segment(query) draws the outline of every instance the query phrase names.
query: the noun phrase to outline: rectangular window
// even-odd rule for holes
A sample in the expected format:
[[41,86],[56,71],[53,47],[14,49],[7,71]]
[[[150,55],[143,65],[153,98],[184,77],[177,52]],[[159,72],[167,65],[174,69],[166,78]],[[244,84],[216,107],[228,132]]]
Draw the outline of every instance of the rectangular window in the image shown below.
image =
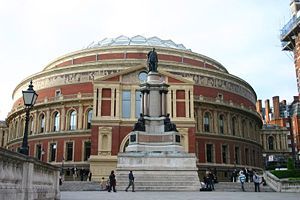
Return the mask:
[[66,145],[66,152],[65,150],[66,154],[66,161],[72,161],[73,159],[73,142],[67,142]]
[[139,118],[141,111],[141,93],[140,91],[136,91],[135,94],[135,117],[138,118]]
[[176,93],[176,116],[179,117],[186,117],[186,113],[185,100],[186,96],[185,98],[185,91],[183,90],[177,90]]
[[87,161],[89,159],[91,152],[91,142],[89,141],[85,141],[84,144],[84,161]]
[[228,163],[228,158],[227,160],[228,156],[228,146],[226,145],[222,145],[222,162],[224,163]]
[[56,161],[56,150],[57,146],[56,143],[50,143],[50,147],[49,151],[50,155],[49,156],[49,162],[52,162]]
[[58,97],[62,96],[61,95],[61,90],[56,90],[55,92],[55,96]]
[[213,162],[213,145],[211,144],[206,144],[206,162]]
[[41,160],[42,151],[42,147],[41,144],[37,144],[36,147],[35,157],[39,160]]
[[131,106],[131,92],[126,90],[122,92],[122,117],[125,118],[130,118]]
[[235,147],[235,164],[240,164],[240,153],[239,150],[240,152],[239,147]]

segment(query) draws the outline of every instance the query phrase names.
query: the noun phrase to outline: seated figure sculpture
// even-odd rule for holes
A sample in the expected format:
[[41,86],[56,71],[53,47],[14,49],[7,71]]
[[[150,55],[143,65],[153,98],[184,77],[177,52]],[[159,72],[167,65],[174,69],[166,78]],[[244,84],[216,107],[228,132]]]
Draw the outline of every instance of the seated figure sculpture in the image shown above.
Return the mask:
[[178,131],[175,124],[171,122],[170,117],[169,119],[169,115],[168,113],[165,119],[164,118],[165,132],[174,131],[178,132]]
[[138,122],[136,122],[133,128],[133,131],[145,131],[145,120],[142,113],[141,112],[139,119],[138,117]]

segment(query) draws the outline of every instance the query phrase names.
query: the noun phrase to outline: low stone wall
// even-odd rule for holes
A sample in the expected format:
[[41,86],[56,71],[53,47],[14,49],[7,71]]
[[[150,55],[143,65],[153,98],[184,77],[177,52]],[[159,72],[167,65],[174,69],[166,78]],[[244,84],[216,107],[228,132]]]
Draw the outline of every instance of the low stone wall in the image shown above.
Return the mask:
[[1,148],[0,149],[0,200],[31,200],[35,199],[48,200],[56,200],[60,199],[59,180],[59,168],[43,162],[31,157],[25,156],[24,155]]
[[268,185],[274,190],[278,192],[300,192],[300,181],[291,181],[284,179],[280,179],[276,177],[276,176],[271,173],[267,171],[265,171],[264,174],[264,176],[266,180]]

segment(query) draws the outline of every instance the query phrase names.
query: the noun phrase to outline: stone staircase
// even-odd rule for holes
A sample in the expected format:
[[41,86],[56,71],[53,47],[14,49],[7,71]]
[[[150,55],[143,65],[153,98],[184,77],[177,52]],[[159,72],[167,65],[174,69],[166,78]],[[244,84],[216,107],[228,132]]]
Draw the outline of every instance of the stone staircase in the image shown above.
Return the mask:
[[[197,176],[195,177],[193,173],[184,171],[172,172],[165,171],[162,173],[155,171],[149,172],[145,172],[144,171],[142,175],[141,172],[135,171],[135,190],[140,191],[199,191],[200,185],[199,180]],[[118,175],[117,178],[117,188],[120,190],[124,190],[128,185],[128,175],[126,170],[126,174]]]
[[[216,193],[217,192],[242,192],[241,185],[239,182],[220,182],[214,185]],[[246,192],[255,192],[254,183],[250,182],[252,183],[244,183],[244,187]],[[274,192],[274,190],[267,185],[266,186],[260,185],[260,191],[263,192]]]
[[[189,178],[192,177],[187,177],[183,181],[181,176],[176,177],[181,180],[180,181],[173,177],[173,180],[170,180],[169,177],[160,177],[166,181],[157,182],[157,177],[153,176],[149,176],[146,180],[137,180],[135,183],[135,190],[138,191],[186,191],[188,186],[190,183]],[[60,191],[101,191],[99,182],[77,181],[65,181],[60,187]],[[240,183],[238,182],[232,183],[234,182],[220,182],[215,185],[215,192],[242,192]],[[116,189],[123,192],[128,183],[128,179],[120,179],[120,177],[117,181],[117,185]],[[245,183],[244,186],[246,192],[254,192],[254,183]],[[262,186],[261,184],[260,189],[261,192],[273,192],[275,191],[268,186]],[[200,183],[199,188],[200,190]]]
[[86,181],[64,181],[62,185],[60,185],[60,191],[101,191],[100,184],[101,183],[97,182],[91,181],[92,182]]

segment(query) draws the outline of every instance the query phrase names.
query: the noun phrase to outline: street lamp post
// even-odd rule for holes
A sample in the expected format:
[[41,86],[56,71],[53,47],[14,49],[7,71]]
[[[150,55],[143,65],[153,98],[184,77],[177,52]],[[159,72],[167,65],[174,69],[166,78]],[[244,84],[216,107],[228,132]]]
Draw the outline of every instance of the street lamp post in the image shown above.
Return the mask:
[[38,96],[38,94],[33,90],[32,79],[28,88],[26,91],[22,91],[24,104],[25,108],[26,115],[25,122],[25,126],[23,139],[22,146],[20,152],[25,155],[29,155],[28,146],[28,130],[29,118],[30,110],[33,106],[35,103]]

